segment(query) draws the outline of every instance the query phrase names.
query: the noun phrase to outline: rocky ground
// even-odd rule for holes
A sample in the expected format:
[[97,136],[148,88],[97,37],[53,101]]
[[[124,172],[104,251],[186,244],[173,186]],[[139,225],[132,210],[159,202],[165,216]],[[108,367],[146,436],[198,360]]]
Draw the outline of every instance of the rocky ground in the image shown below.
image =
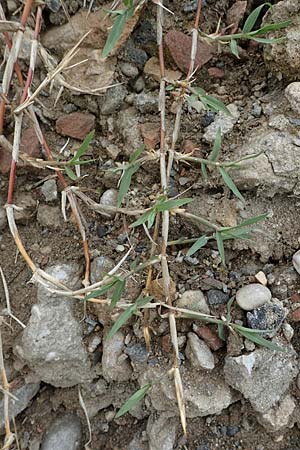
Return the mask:
[[[214,170],[210,172],[208,182],[203,179],[200,166],[176,162],[171,173],[169,197],[186,191],[193,200],[186,210],[223,226],[234,226],[247,218],[267,212],[268,218],[256,226],[251,240],[235,240],[225,244],[226,268],[222,264],[215,243],[211,243],[191,256],[187,256],[188,244],[168,246],[170,273],[176,289],[175,306],[221,317],[225,315],[229,299],[233,297],[232,321],[256,329],[267,330],[264,336],[280,346],[284,351],[274,351],[260,346],[234,333],[228,333],[226,345],[218,336],[216,326],[193,320],[177,320],[181,368],[188,424],[188,439],[183,439],[172,376],[172,348],[168,320],[154,310],[150,314],[152,351],[148,353],[143,336],[143,319],[139,316],[132,319],[108,341],[105,337],[117,315],[98,304],[88,304],[86,314],[82,302],[48,292],[47,286],[31,283],[32,273],[18,253],[8,228],[4,207],[8,185],[10,153],[0,145],[0,264],[7,281],[13,313],[25,327],[6,316],[2,331],[4,361],[11,392],[18,400],[10,402],[10,416],[15,419],[19,447],[14,443],[10,449],[49,450],[101,449],[122,450],[230,450],[299,450],[300,424],[299,340],[300,304],[299,206],[300,128],[300,4],[292,0],[277,1],[266,22],[292,19],[284,41],[263,47],[254,41],[239,41],[240,59],[235,58],[226,47],[200,46],[196,58],[199,67],[193,83],[224,102],[233,114],[214,113],[184,105],[178,151],[205,158],[210,152],[219,126],[223,136],[221,161],[230,161],[255,153],[260,155],[244,162],[241,167],[229,172],[246,201],[235,198]],[[156,4],[149,2],[130,22],[112,55],[104,60],[100,57],[107,37],[108,24],[103,1],[95,0],[87,21],[87,7],[82,0],[64,0],[70,22],[59,1],[45,1],[41,34],[41,45],[32,87],[33,92],[45,78],[48,72],[78,41],[82,34],[91,28],[92,32],[82,43],[72,65],[87,58],[90,62],[71,68],[63,74],[66,85],[61,94],[59,81],[41,91],[35,106],[43,133],[55,156],[62,152],[63,159],[70,160],[89,131],[96,130],[87,157],[94,162],[81,167],[81,177],[73,183],[96,202],[108,206],[116,206],[119,173],[112,171],[143,143],[149,152],[159,148],[158,94],[160,77],[156,39]],[[81,240],[72,218],[65,222],[61,210],[61,187],[53,171],[21,162],[18,167],[14,203],[22,207],[15,215],[22,241],[35,263],[72,289],[80,288],[83,277],[84,261]],[[143,229],[128,229],[131,218],[119,214],[99,215],[80,202],[92,259],[91,283],[98,281],[121,260],[130,247],[135,247],[121,268],[127,274],[132,261],[147,261],[151,244]],[[190,37],[197,1],[164,1],[174,15],[166,13],[164,24],[167,78],[174,81],[185,77],[189,63]],[[205,0],[202,10],[201,31],[214,33],[220,18],[222,29],[237,20],[237,27],[261,1]],[[127,208],[147,208],[160,192],[159,166],[150,160],[134,174],[126,200]],[[29,117],[24,118],[20,151],[34,158],[46,158]],[[179,216],[171,216],[170,240],[198,237],[206,229]],[[13,112],[21,92],[14,77],[6,113],[4,135],[12,142],[14,122]],[[115,414],[133,392],[149,382],[152,386],[144,399],[123,417],[116,419]],[[124,301],[133,302],[144,288],[147,271],[130,277],[122,297]],[[26,29],[19,60],[22,71],[27,74],[34,23],[32,15]],[[178,100],[172,91],[167,91],[167,143],[170,144]],[[8,20],[19,19],[22,3],[17,0],[4,0],[3,8]],[[4,436],[4,400],[0,397],[0,434]],[[0,282],[0,306],[5,316],[7,305],[3,287]],[[88,414],[91,427],[91,443],[84,447],[90,436],[84,410]],[[5,57],[3,36],[0,36],[1,59]],[[162,277],[157,264],[154,269],[155,278]],[[106,88],[98,95],[91,91]],[[154,296],[160,301],[160,290]]]

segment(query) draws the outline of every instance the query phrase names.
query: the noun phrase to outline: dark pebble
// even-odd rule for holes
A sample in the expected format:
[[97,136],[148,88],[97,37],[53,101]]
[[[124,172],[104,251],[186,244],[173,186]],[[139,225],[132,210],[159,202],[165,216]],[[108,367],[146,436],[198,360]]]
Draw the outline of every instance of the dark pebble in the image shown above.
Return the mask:
[[227,436],[232,437],[233,437],[238,433],[240,432],[240,428],[237,426],[228,426],[226,432]]
[[98,237],[101,238],[108,234],[108,228],[102,225],[98,224],[96,228],[96,232]]
[[209,290],[207,294],[208,298],[208,301],[209,305],[218,305],[225,304],[228,302],[229,298],[229,294],[223,292],[219,290],[211,289],[213,290]]
[[209,126],[213,121],[214,123],[215,117],[215,113],[209,111],[202,117],[201,122],[202,126],[205,127]]
[[200,446],[196,447],[196,450],[210,450],[210,447],[206,444],[201,444]]
[[149,355],[147,350],[145,346],[141,344],[134,344],[132,345],[127,347],[124,351],[134,363],[142,363],[147,361]]
[[263,333],[262,336],[269,337],[273,337],[278,329],[282,324],[284,320],[285,316],[285,311],[280,306],[275,304],[267,303],[259,308],[247,313],[247,322],[249,327],[253,329],[264,330],[270,330],[270,333]]

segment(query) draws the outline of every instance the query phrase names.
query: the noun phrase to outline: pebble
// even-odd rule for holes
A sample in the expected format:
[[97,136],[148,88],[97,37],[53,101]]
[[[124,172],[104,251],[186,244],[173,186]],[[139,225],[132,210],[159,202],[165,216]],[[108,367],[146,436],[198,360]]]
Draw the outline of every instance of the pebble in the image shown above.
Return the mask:
[[264,272],[263,271],[259,271],[255,276],[256,280],[261,284],[264,286],[266,286],[268,281],[266,276]]
[[204,341],[200,340],[198,336],[194,333],[188,333],[188,340],[185,352],[187,357],[190,361],[192,366],[197,368],[201,368],[207,370],[213,370],[215,366],[214,357],[211,351],[208,346]]
[[63,221],[62,220],[61,211],[59,206],[54,206],[42,205],[40,204],[38,208],[37,215],[37,220],[39,224],[46,228],[50,228],[59,229],[62,225]]
[[46,201],[49,202],[53,201],[57,199],[57,187],[56,182],[54,179],[50,179],[50,180],[45,181],[41,188],[41,190],[44,196]]
[[82,433],[82,429],[81,422],[78,416],[75,414],[68,413],[56,418],[52,423],[49,428],[46,432],[43,439],[41,450],[52,450],[56,449],[63,450],[79,450],[81,447]]
[[121,62],[119,66],[123,74],[129,78],[133,78],[137,77],[139,72],[138,68],[134,65],[130,63],[125,62]]
[[[119,330],[110,340],[104,338],[103,343],[103,350],[102,363],[103,377],[108,381],[115,381],[122,382],[127,381],[131,378],[132,370],[129,361],[127,357],[123,352],[124,348],[124,334]],[[125,360],[124,355],[126,358]]]
[[83,140],[89,132],[95,128],[95,116],[88,113],[74,112],[74,113],[63,115],[57,119],[56,124],[56,130],[59,134],[81,140]]
[[228,302],[229,298],[229,294],[225,293],[224,292],[219,290],[212,289],[210,290],[209,290],[207,294],[208,300],[209,305],[218,305],[225,304]]
[[204,295],[201,290],[188,290],[183,293],[181,297],[177,301],[177,302],[176,306],[180,308],[184,308],[199,312],[205,314],[210,314],[210,311],[208,306]]
[[[111,188],[111,189],[106,190],[102,195],[100,199],[100,205],[110,207],[116,207],[117,203],[118,195],[118,191],[115,189]],[[115,216],[115,212],[107,212],[108,215],[109,213],[110,218],[113,218]]]
[[233,437],[240,432],[240,427],[236,426],[227,426],[226,432],[227,436],[232,437]]
[[118,85],[108,89],[105,95],[100,108],[101,114],[105,115],[109,115],[114,113],[120,110],[124,102],[124,100],[127,94],[127,90],[125,86],[123,85]]
[[293,82],[288,85],[285,90],[285,96],[289,102],[292,109],[298,114],[300,114],[300,82]]
[[133,87],[135,91],[135,92],[139,93],[143,91],[145,87],[145,83],[143,78],[141,75],[135,82],[133,86]]
[[291,315],[291,319],[295,322],[299,322],[300,320],[300,308],[297,308],[297,309],[293,311]]
[[243,287],[237,291],[236,298],[237,303],[243,310],[250,311],[255,309],[263,305],[267,302],[270,301],[272,296],[270,290],[266,287],[258,283],[254,283]]
[[221,129],[221,134],[222,136],[226,134],[231,131],[238,120],[240,115],[238,108],[234,103],[227,105],[227,107],[232,115],[228,115],[221,111],[216,116],[214,122],[207,127],[205,132],[203,136],[204,140],[211,143],[215,141],[216,134],[219,128]]
[[141,114],[156,112],[158,109],[158,100],[157,95],[151,94],[141,93],[135,97],[135,105]]
[[147,361],[149,355],[145,345],[141,344],[134,344],[125,348],[124,353],[128,355],[132,362],[137,363],[143,363]]
[[38,158],[41,157],[41,145],[38,138],[35,130],[34,127],[30,127],[28,128],[22,132],[22,136],[20,144],[20,151],[34,158]]
[[225,345],[224,341],[220,339],[218,335],[212,329],[207,326],[203,326],[199,327],[198,325],[194,324],[193,325],[193,331],[201,338],[202,338],[213,351],[217,351]]
[[262,112],[262,108],[258,103],[254,103],[252,107],[251,113],[255,118],[259,118],[261,116]]
[[278,329],[282,324],[284,320],[285,316],[285,312],[283,308],[277,304],[267,303],[259,308],[247,313],[247,323],[249,327],[253,329],[264,330],[269,330],[270,332],[261,334],[262,336],[273,337]]
[[207,127],[208,126],[212,123],[214,122],[215,118],[215,113],[211,111],[207,111],[201,119],[201,123],[203,127]]
[[292,339],[294,335],[294,330],[292,326],[289,323],[285,322],[284,323],[282,327],[283,333],[287,341],[290,342]]
[[125,251],[125,247],[123,245],[119,244],[118,246],[117,244],[116,251],[119,252],[120,252],[120,253]]
[[300,274],[300,250],[298,250],[293,256],[293,265],[296,271]]
[[101,281],[106,274],[112,270],[115,265],[113,260],[105,256],[99,256],[95,258],[94,258],[91,264],[91,282],[94,283]]

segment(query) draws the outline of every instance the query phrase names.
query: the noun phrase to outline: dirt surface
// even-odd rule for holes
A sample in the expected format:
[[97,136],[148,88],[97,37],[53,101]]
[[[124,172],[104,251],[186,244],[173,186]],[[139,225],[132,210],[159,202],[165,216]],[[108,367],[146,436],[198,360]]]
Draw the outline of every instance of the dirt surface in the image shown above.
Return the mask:
[[[201,289],[207,297],[209,289],[221,289],[232,297],[242,286],[256,282],[255,276],[260,270],[266,274],[273,299],[278,299],[294,332],[291,342],[298,356],[300,327],[291,315],[299,305],[300,279],[292,264],[292,257],[299,247],[299,192],[296,188],[297,173],[277,169],[273,160],[271,178],[268,171],[241,178],[233,177],[245,198],[244,204],[232,194],[215,171],[209,171],[208,183],[203,180],[200,165],[175,162],[172,170],[169,188],[169,197],[184,193],[195,200],[186,208],[190,212],[204,216],[221,226],[233,226],[249,217],[268,212],[269,216],[263,224],[257,225],[251,241],[225,242],[226,268],[222,264],[214,240],[190,258],[186,256],[190,244],[168,246],[168,260],[171,277],[176,286],[176,299],[186,291]],[[68,145],[62,154],[63,160],[69,160],[82,142],[58,129],[57,118],[72,113],[92,114],[95,136],[85,158],[94,161],[81,167],[81,177],[76,181],[68,180],[97,203],[107,189],[117,189],[119,174],[110,170],[127,161],[135,143],[144,142],[153,151],[159,149],[158,80],[146,72],[145,63],[158,56],[156,44],[156,6],[149,2],[141,12],[124,43],[109,60],[113,67],[111,81],[105,68],[108,84],[117,84],[121,89],[112,101],[107,90],[99,95],[77,93],[65,87],[59,96],[60,85],[56,81],[52,90],[48,86],[41,92],[35,105],[41,128],[56,160],[66,141]],[[266,127],[299,138],[299,119],[283,95],[288,81],[272,74],[265,65],[262,46],[256,42],[240,41],[240,59],[235,58],[226,46],[218,45],[213,56],[195,75],[194,84],[228,105],[234,103],[239,113],[234,126],[223,138],[221,160],[229,161],[261,150],[250,146],[248,136],[256,136]],[[53,265],[77,263],[84,271],[84,257],[80,236],[68,209],[68,221],[64,222],[60,208],[62,188],[52,170],[38,168],[23,163],[18,167],[15,191],[15,204],[26,195],[26,206],[17,223],[23,244],[35,264],[43,270]],[[282,428],[270,430],[260,424],[257,412],[240,392],[227,408],[220,413],[188,418],[188,435],[184,440],[175,408],[170,418],[176,417],[176,438],[161,449],[216,450],[299,450],[299,384],[295,378],[288,388],[295,402],[294,418]],[[91,417],[92,440],[88,448],[95,450],[158,450],[154,445],[149,446],[149,415],[154,420],[160,413],[147,398],[141,409],[114,420],[114,413],[137,388],[144,370],[133,364],[132,376],[123,382],[117,380],[109,384],[114,400]],[[121,269],[125,275],[134,261],[146,262],[152,244],[142,228],[129,229],[132,218],[119,213],[112,218],[98,214],[79,201],[92,260],[103,256],[115,266],[132,245],[133,249]],[[88,442],[88,426],[78,395],[78,386],[56,387],[42,380],[38,392],[16,419],[19,447],[14,444],[10,448],[38,450],[51,421],[66,412],[75,412],[82,421],[82,442]],[[0,264],[6,279],[13,313],[25,326],[30,321],[32,307],[37,303],[37,286],[32,281],[32,272],[18,252],[8,227],[0,218]],[[103,338],[114,320],[104,307],[88,303],[85,317],[83,303],[70,298],[74,315],[81,327],[84,346],[88,348],[94,336],[101,337],[100,342],[88,356],[94,375],[94,382],[102,377]],[[210,154],[213,144],[203,137],[217,116],[202,109],[199,113],[185,103],[177,149],[205,159]],[[16,355],[16,344],[21,338],[21,326],[7,316],[2,327],[3,354],[9,380],[16,386],[40,381],[37,373]],[[159,165],[155,162],[148,162],[135,173],[125,201],[126,208],[147,208],[161,195]],[[172,366],[172,350],[167,319],[154,310],[151,314],[152,353],[148,354],[147,367],[163,367],[168,371]],[[53,45],[49,33],[69,24],[60,2],[47,1],[43,12],[41,42],[52,57],[59,62],[66,50],[63,46],[67,39]],[[163,2],[174,14],[165,13],[164,33],[173,30],[189,34],[193,26],[196,2],[175,0]],[[222,28],[229,25],[226,19],[227,12],[236,2],[232,0],[207,1],[202,5],[201,30],[206,33],[215,33],[220,19]],[[207,229],[176,215],[171,215],[169,241],[198,237]],[[4,136],[12,143],[14,124],[13,109],[18,103],[21,92],[14,75],[5,118]],[[133,345],[144,344],[142,318],[138,317],[123,328],[125,339]],[[147,275],[146,271],[130,278],[123,298],[132,303],[144,288]],[[97,78],[98,65],[90,65],[90,72],[72,69],[69,82],[85,85],[102,82]],[[178,334],[183,343],[180,349],[182,367],[189,368],[190,362],[185,353],[186,337],[193,329],[193,321],[177,320]],[[168,91],[166,103],[167,145],[170,147],[177,99],[173,91]],[[249,354],[250,350],[243,348],[232,354],[226,346],[214,352],[216,377],[223,373],[225,357]],[[9,179],[3,150],[0,146],[0,206],[5,205]],[[19,20],[22,3],[16,0],[3,1],[3,6],[7,19]],[[71,20],[85,10],[82,0],[64,0]],[[31,91],[36,89],[47,74],[47,69],[39,56]],[[57,198],[47,200],[41,186],[49,179],[55,180],[58,192]],[[234,304],[232,312],[233,319],[246,323],[246,313]],[[220,317],[226,315],[226,303],[210,307],[210,313]],[[28,71],[29,50],[19,58],[23,75]],[[101,49],[101,33],[83,49]],[[280,115],[286,118],[288,125],[270,126],[270,120]],[[168,70],[179,70],[166,48],[166,65]],[[92,7],[92,14],[96,14],[106,2],[95,0]],[[248,1],[244,18],[261,2]],[[6,306],[4,290],[0,282],[0,307],[4,310]],[[161,268],[157,263],[154,267],[154,278],[161,278]],[[29,118],[24,116],[23,131],[33,126]],[[46,159],[45,152],[37,145],[37,158]],[[79,134],[81,123],[76,120],[73,126]],[[281,327],[276,334],[282,340],[285,336]],[[31,30],[34,25],[34,13],[28,21]],[[33,148],[33,138],[23,146]],[[215,280],[215,286],[206,284],[208,279]],[[3,76],[4,64],[0,70],[0,80]],[[197,375],[196,370],[193,374],[196,387]],[[3,44],[0,51],[2,60],[4,53]],[[88,389],[84,383],[79,389]]]

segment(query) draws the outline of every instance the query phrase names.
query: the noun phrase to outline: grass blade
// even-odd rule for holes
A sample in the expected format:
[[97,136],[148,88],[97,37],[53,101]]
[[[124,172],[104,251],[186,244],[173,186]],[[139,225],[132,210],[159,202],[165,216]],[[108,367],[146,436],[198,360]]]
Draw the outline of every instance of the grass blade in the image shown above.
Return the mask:
[[208,95],[204,95],[200,97],[201,101],[203,102],[205,106],[213,111],[218,112],[222,112],[227,115],[231,116],[232,115],[231,113],[224,103],[212,96]]
[[77,164],[77,162],[80,158],[82,156],[85,154],[94,136],[95,131],[93,129],[86,137],[73,157],[70,161],[70,164]]
[[215,235],[217,243],[218,250],[222,261],[223,265],[225,265],[225,254],[223,241],[222,236],[220,232],[216,231]]
[[130,156],[129,161],[129,163],[134,163],[139,157],[144,150],[145,149],[145,145],[143,144]]
[[157,204],[155,207],[156,211],[160,211],[158,212],[164,211],[168,211],[179,207],[189,203],[193,201],[193,199],[191,198],[184,198],[182,199],[175,199],[167,200]]
[[205,246],[207,244],[208,240],[207,236],[203,235],[205,236],[201,236],[192,246],[188,251],[187,254],[187,256],[191,256],[201,248]]
[[120,14],[118,14],[115,20],[112,28],[107,39],[106,43],[102,52],[102,57],[105,58],[110,54],[121,35],[124,29],[126,22],[132,15],[134,11],[134,7],[128,8],[130,9],[125,10]]
[[218,323],[218,335],[221,340],[226,341],[225,332],[224,325],[220,323]]
[[240,334],[249,340],[259,345],[275,351],[285,351],[284,349],[271,341],[269,341],[258,334],[254,333],[251,332],[253,331],[246,331],[239,329],[237,329],[238,333]]
[[72,181],[76,181],[78,178],[71,168],[68,166],[66,166],[65,169],[67,175]]
[[99,289],[93,291],[84,298],[84,301],[86,301],[92,298],[94,298],[100,296],[101,296],[107,292],[116,284],[117,280],[113,280],[112,282],[106,285],[105,285]]
[[231,39],[230,43],[230,47],[232,54],[238,58],[239,58],[239,54],[238,50],[237,41],[235,39]]
[[151,209],[140,216],[134,223],[130,224],[129,228],[133,228],[141,225],[147,222],[147,221],[149,217],[153,211],[153,209]]
[[247,219],[239,224],[233,227],[223,228],[222,231],[225,231],[230,230],[228,231],[236,230],[240,228],[246,227],[257,223],[264,220],[268,217],[268,213],[264,213],[264,214]]
[[264,3],[253,10],[251,14],[250,14],[245,22],[245,23],[242,30],[244,33],[248,33],[251,32],[263,8],[267,6],[268,6],[270,9],[272,5],[269,3]]
[[118,194],[117,203],[117,207],[120,207],[123,200],[129,189],[131,182],[132,177],[134,173],[138,170],[139,166],[138,164],[132,166],[125,170],[122,176]]
[[201,163],[201,168],[202,174],[204,181],[207,181],[208,180],[208,176],[206,166],[204,163]]
[[117,304],[120,299],[125,287],[126,283],[127,282],[123,279],[119,279],[116,283],[116,287],[112,296],[109,309],[112,310]]
[[122,416],[132,409],[135,405],[143,399],[151,387],[151,384],[147,384],[143,386],[130,397],[129,398],[119,410],[115,417],[116,418],[118,418]]
[[219,171],[224,181],[228,188],[232,191],[234,195],[242,201],[244,202],[245,201],[244,198],[229,175],[228,174],[222,167],[219,167]]
[[214,143],[213,150],[208,159],[211,161],[217,161],[221,148],[221,139],[222,141],[221,129],[222,128],[218,127]]

